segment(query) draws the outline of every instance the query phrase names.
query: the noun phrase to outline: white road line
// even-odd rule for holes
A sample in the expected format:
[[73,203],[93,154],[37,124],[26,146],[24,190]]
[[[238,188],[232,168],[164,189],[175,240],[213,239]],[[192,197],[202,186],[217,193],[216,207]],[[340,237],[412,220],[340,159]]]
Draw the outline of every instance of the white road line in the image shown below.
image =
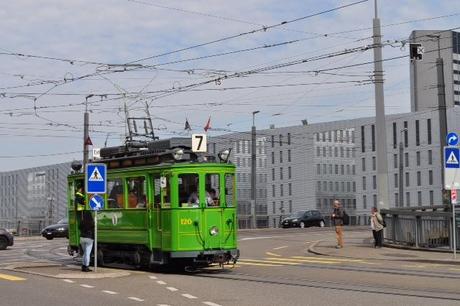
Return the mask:
[[149,276],[150,279],[157,279],[157,277],[155,276]]
[[169,306],[171,305],[165,304],[157,304],[157,306]]
[[119,293],[117,292],[107,290],[102,290],[103,293],[105,293],[113,295],[115,295]]
[[273,248],[273,250],[277,250],[281,249],[288,248],[288,246],[283,246],[279,247]]
[[173,292],[180,290],[179,289],[172,287],[166,287],[167,289]]
[[203,302],[203,304],[211,306],[220,306],[222,305],[218,304],[212,302],[207,301]]
[[95,286],[84,284],[80,284],[81,287],[88,288],[94,288]]
[[162,285],[166,285],[166,282],[160,280],[156,282],[159,284]]
[[128,297],[128,299],[140,302],[143,302],[144,300],[140,298],[134,297]]
[[67,279],[63,279],[64,282],[70,283],[74,283],[74,281],[72,280]]
[[198,298],[194,296],[189,294],[182,294],[183,297],[185,297],[189,299],[196,299]]

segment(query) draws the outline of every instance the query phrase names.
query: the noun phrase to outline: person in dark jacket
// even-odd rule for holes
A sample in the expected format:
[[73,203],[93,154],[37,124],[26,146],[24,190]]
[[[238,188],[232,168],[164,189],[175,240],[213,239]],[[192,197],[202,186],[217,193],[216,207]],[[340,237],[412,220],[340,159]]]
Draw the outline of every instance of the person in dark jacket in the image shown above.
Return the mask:
[[334,200],[334,209],[332,214],[331,217],[332,222],[335,226],[336,235],[337,239],[337,244],[336,248],[343,248],[343,215],[344,215],[342,207],[341,209],[341,204],[338,200]]
[[87,272],[91,271],[89,268],[91,251],[92,251],[94,239],[94,221],[92,215],[90,211],[85,210],[80,212],[80,244],[84,253],[82,259],[82,271]]

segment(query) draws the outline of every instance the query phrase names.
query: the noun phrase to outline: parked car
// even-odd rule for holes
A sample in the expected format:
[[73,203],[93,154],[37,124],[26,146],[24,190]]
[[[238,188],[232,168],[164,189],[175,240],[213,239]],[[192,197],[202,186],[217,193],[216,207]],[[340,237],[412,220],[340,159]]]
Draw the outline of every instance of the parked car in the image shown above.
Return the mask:
[[281,221],[281,226],[284,228],[295,227],[306,228],[304,227],[315,226],[324,227],[325,223],[322,214],[317,210],[309,210],[305,211],[299,211],[286,218]]
[[3,228],[0,228],[0,250],[4,250],[9,246],[13,246],[14,242],[14,238],[12,234],[7,230]]
[[44,237],[49,240],[51,240],[54,238],[60,237],[64,237],[68,238],[68,220],[69,219],[66,218],[59,220],[57,224],[50,225],[44,228],[41,233],[43,237]]

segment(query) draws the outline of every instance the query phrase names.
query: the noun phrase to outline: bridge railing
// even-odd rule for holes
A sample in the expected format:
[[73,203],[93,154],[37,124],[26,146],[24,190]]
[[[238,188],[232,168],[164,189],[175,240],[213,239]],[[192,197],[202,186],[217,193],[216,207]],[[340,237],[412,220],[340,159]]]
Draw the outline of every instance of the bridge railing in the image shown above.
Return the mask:
[[[452,249],[453,244],[452,233],[452,213],[444,210],[443,206],[438,207],[429,207],[394,209],[382,210],[381,212],[385,219],[387,226],[384,233],[384,238],[386,243],[391,244],[400,245],[418,248],[437,249]],[[460,231],[457,223],[457,241],[459,241],[458,237]],[[459,247],[457,242],[457,248]]]

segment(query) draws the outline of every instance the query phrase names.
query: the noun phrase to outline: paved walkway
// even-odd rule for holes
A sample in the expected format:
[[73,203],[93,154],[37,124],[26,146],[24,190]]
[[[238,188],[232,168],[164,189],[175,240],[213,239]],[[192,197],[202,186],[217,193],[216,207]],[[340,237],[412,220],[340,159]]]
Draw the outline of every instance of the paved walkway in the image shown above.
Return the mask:
[[331,239],[321,240],[314,243],[309,247],[308,251],[318,255],[340,257],[369,260],[370,259],[380,260],[405,261],[426,262],[437,263],[456,264],[460,265],[460,249],[457,255],[457,259],[453,260],[453,254],[449,252],[438,252],[419,250],[406,249],[390,247],[376,248],[373,247],[373,242],[372,233],[370,232],[354,233],[352,237],[347,238],[347,234],[345,231],[345,247],[341,249],[335,249],[336,244],[335,237],[331,237]]

